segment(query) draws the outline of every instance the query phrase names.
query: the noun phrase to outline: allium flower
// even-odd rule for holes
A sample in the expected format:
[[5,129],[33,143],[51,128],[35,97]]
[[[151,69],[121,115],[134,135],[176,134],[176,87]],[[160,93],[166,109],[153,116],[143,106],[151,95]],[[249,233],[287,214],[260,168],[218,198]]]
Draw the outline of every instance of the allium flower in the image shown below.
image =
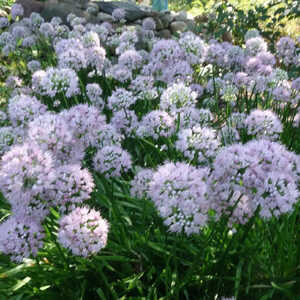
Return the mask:
[[193,92],[191,88],[186,86],[184,83],[180,82],[181,83],[176,83],[167,88],[162,94],[161,97],[160,108],[163,110],[171,111],[175,111],[181,108],[186,107],[194,107],[196,103],[197,93]]
[[0,189],[10,204],[15,215],[20,217],[25,216],[31,216],[39,219],[40,221],[48,213],[48,209],[51,204],[45,201],[45,196],[47,192],[51,187],[51,182],[55,174],[53,164],[53,159],[50,153],[44,151],[37,146],[31,143],[26,143],[22,145],[13,146],[8,152],[3,155],[0,166],[0,175],[1,179],[0,184]]
[[149,17],[148,17],[144,19],[142,23],[142,26],[144,30],[150,30],[152,31],[156,29],[156,24],[153,18]]
[[43,228],[40,223],[35,221],[31,219],[20,219],[15,216],[11,216],[3,222],[0,226],[0,252],[5,254],[10,255],[12,260],[18,263],[22,262],[24,258],[27,258],[31,256],[36,256],[39,249],[43,247],[43,241],[44,235]]
[[8,107],[8,112],[9,118],[14,127],[18,126],[23,128],[27,127],[28,123],[33,120],[38,116],[43,115],[47,110],[47,106],[46,106],[36,99],[36,98],[21,94],[14,97],[9,100]]
[[138,40],[137,34],[135,30],[128,30],[124,31],[120,36],[119,39],[121,43],[125,43],[129,44],[134,45]]
[[221,67],[224,67],[225,65],[225,60],[224,62],[225,56],[225,49],[218,43],[211,43],[207,49],[206,57],[206,62],[208,62],[210,64],[216,64]]
[[32,12],[30,16],[30,18],[32,29],[37,29],[42,25],[40,24],[44,23],[44,19],[39,13],[33,12]]
[[84,33],[82,40],[84,47],[90,48],[91,47],[100,47],[100,41],[97,33],[92,31],[91,31]]
[[279,86],[272,90],[272,96],[273,96],[275,100],[285,102],[289,102],[291,99],[291,93],[290,89],[289,89],[285,87]]
[[78,49],[72,48],[70,48],[65,51],[58,54],[58,64],[59,68],[63,69],[66,68],[75,69],[73,70],[78,71],[87,67],[87,60],[84,51]]
[[34,72],[40,69],[41,69],[41,63],[39,61],[35,60],[32,60],[27,63],[27,67],[30,72]]
[[247,73],[241,72],[237,72],[235,75],[235,76],[233,81],[235,85],[239,88],[247,87],[250,81],[250,79]]
[[53,200],[53,205],[57,206],[60,211],[64,213],[76,205],[80,204],[89,199],[95,185],[92,176],[87,169],[81,169],[81,166],[78,164],[73,164],[71,165],[67,165],[59,166],[55,171],[55,177],[52,182],[51,190],[47,193],[47,198]]
[[9,88],[17,88],[22,87],[23,83],[21,78],[20,80],[20,78],[16,76],[11,75],[9,76],[8,76],[5,82],[6,86]]
[[7,119],[7,114],[4,112],[0,110],[0,126],[4,125],[8,118]]
[[157,90],[154,86],[154,79],[152,76],[148,76],[138,75],[135,79],[131,81],[131,83],[129,87],[129,89],[133,91],[136,96],[140,99],[153,99],[157,97],[158,95]]
[[24,13],[24,10],[22,5],[17,3],[16,3],[12,5],[11,10],[11,16],[14,21],[15,19],[16,21],[17,17],[22,17]]
[[83,207],[74,209],[70,214],[66,215],[61,218],[59,223],[58,240],[61,245],[71,251],[73,255],[88,257],[97,253],[106,246],[107,242],[107,238],[109,227],[108,222],[102,218],[99,212],[92,209],[88,207]]
[[111,124],[107,124],[100,127],[102,128],[98,131],[97,131],[95,140],[93,145],[98,149],[100,149],[106,146],[117,145],[117,146],[121,146],[121,143],[123,139],[123,136],[117,132],[117,130]]
[[65,94],[66,97],[69,98],[79,93],[78,79],[77,75],[74,70],[66,68],[60,69],[50,67],[45,71],[39,71],[35,72],[32,76],[32,87],[34,91],[42,95],[48,96],[52,98],[61,93]]
[[94,106],[90,106],[87,104],[79,104],[72,107],[68,110],[64,110],[61,115],[67,123],[69,127],[73,132],[77,140],[81,142],[85,147],[95,144],[96,136],[98,131],[101,130],[102,126],[106,125],[106,119],[104,115],[102,115],[98,108]]
[[274,66],[276,64],[276,60],[275,56],[271,53],[266,51],[267,52],[262,52],[258,53],[257,57],[261,62],[262,64],[267,65]]
[[225,62],[227,67],[232,69],[239,70],[243,65],[245,61],[246,57],[244,49],[238,46],[230,46],[227,50],[225,56],[226,54]]
[[55,30],[52,24],[50,23],[45,23],[41,24],[41,25],[39,29],[39,31],[45,38],[50,39],[48,38],[53,38],[55,34]]
[[6,152],[7,152],[14,143],[17,137],[13,127],[9,126],[5,127],[0,127],[0,157]]
[[127,68],[124,68],[123,66],[116,64],[107,70],[106,75],[108,77],[110,77],[121,82],[126,82],[132,79],[132,71]]
[[102,73],[104,66],[105,59],[106,53],[105,49],[102,47],[91,47],[86,49],[85,53],[87,60],[88,65],[94,67],[97,72],[97,73],[102,74]]
[[5,17],[0,17],[0,29],[3,29],[9,26],[9,22],[7,18]]
[[207,46],[202,39],[198,36],[191,32],[185,32],[181,34],[179,41],[178,41],[180,46],[185,50],[187,59],[190,64],[193,65],[198,64],[204,61],[206,54],[207,50]]
[[196,92],[197,96],[197,98],[199,98],[203,95],[204,91],[204,88],[199,84],[191,84],[190,87],[193,92]]
[[28,142],[37,144],[44,151],[51,151],[55,159],[55,163],[58,165],[63,164],[69,164],[76,163],[80,162],[84,155],[84,146],[75,137],[75,133],[72,128],[64,117],[56,114],[47,113],[36,118],[31,122],[29,123],[28,136]]
[[230,216],[229,225],[235,222],[244,224],[252,217],[257,209],[260,208],[259,213],[261,217],[267,218],[291,211],[299,196],[299,192],[296,184],[299,179],[297,172],[299,169],[299,158],[294,154],[286,150],[285,147],[277,143],[265,140],[253,140],[244,145],[237,144],[224,148],[216,157],[209,185],[210,189],[208,193],[218,218],[223,214]]
[[220,147],[220,141],[215,130],[207,127],[203,127],[194,126],[196,127],[186,129],[182,129],[178,134],[178,140],[175,145],[177,149],[183,153],[185,157],[189,158],[191,160],[195,160],[201,164],[205,164],[210,163],[213,158],[217,155],[217,152]]
[[37,43],[37,37],[35,35],[31,35],[29,36],[24,38],[22,42],[22,47],[27,48],[29,48],[33,46]]
[[174,134],[175,130],[175,122],[174,118],[164,111],[154,110],[145,115],[142,119],[138,127],[136,134],[140,137],[151,137],[156,140],[160,137],[169,137]]
[[119,146],[115,145],[107,146],[100,149],[96,154],[94,158],[94,166],[95,170],[103,174],[107,178],[116,177],[120,177],[124,173],[130,170],[132,166],[131,158],[128,152],[124,150]]
[[281,37],[279,41],[277,42],[276,47],[276,51],[278,56],[281,61],[282,59],[283,64],[287,66],[291,64],[293,61],[295,54],[295,43],[291,38],[287,37]]
[[99,108],[101,111],[104,107],[105,103],[102,97],[101,98],[102,92],[102,90],[100,86],[96,83],[86,84],[86,93],[88,97],[92,104]]
[[247,53],[252,56],[254,56],[258,54],[260,52],[266,52],[267,50],[267,44],[263,39],[262,37],[253,37],[255,38],[251,38],[246,41],[246,53]]
[[148,193],[150,188],[150,183],[152,180],[154,172],[150,169],[142,169],[137,172],[137,173],[131,182],[131,186],[130,193],[132,197],[135,197],[140,199],[148,197]]
[[251,112],[249,116],[245,120],[245,126],[247,129],[247,134],[255,136],[258,138],[263,138],[273,140],[278,140],[279,136],[283,129],[280,121],[278,117],[270,110],[258,110],[258,109]]
[[108,107],[113,111],[119,111],[123,109],[127,109],[128,108],[135,103],[137,99],[136,98],[133,94],[133,93],[123,88],[118,88],[114,91],[113,91],[111,96],[109,97],[108,98]]
[[136,115],[134,111],[124,110],[119,110],[121,111],[114,112],[113,116],[111,120],[111,125],[113,125],[119,133],[126,135],[124,136],[129,136],[133,134],[136,130],[138,126],[138,120]]
[[207,219],[207,212],[209,208],[209,203],[207,199],[207,189],[206,178],[208,174],[208,169],[199,169],[184,163],[167,163],[159,167],[157,171],[153,174],[153,178],[150,184],[149,196],[153,201],[161,216],[164,220],[164,224],[169,227],[170,232],[186,233],[188,235],[194,233],[199,233],[202,227],[206,225]]
[[126,51],[120,55],[118,62],[119,65],[125,68],[127,68],[131,70],[135,70],[140,68],[142,64],[142,58],[139,53],[135,50],[128,50]]
[[300,92],[300,77],[296,78],[296,79],[292,81],[291,88],[297,91],[298,92]]
[[13,26],[12,33],[11,31],[13,37],[14,37],[15,40],[23,39],[24,38],[29,35],[30,35],[30,32],[26,27],[22,26],[15,26],[14,28]]
[[76,49],[76,50],[84,52],[84,47],[82,43],[79,39],[71,38],[69,39],[62,39],[60,40],[54,45],[55,51],[58,56],[63,53],[69,50],[70,49]]
[[124,9],[120,8],[117,8],[113,10],[112,15],[113,19],[116,21],[121,21],[125,19],[125,15],[126,13]]

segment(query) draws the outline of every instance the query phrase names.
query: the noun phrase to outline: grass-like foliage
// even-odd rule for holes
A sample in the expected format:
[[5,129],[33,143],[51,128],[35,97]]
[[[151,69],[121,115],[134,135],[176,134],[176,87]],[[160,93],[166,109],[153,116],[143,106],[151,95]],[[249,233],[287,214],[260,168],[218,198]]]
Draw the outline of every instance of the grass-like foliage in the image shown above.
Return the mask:
[[167,41],[156,37],[154,19],[145,19],[141,31],[118,23],[124,12],[114,12],[115,23],[87,24],[86,20],[69,14],[67,26],[57,17],[46,23],[36,12],[28,18],[22,18],[23,8],[13,4],[9,18],[0,18],[1,84],[0,139],[0,299],[252,299],[295,299],[299,297],[300,257],[299,198],[300,168],[300,111],[299,42],[287,37],[278,38],[271,48],[258,30],[249,30],[234,44],[206,38],[187,31]]

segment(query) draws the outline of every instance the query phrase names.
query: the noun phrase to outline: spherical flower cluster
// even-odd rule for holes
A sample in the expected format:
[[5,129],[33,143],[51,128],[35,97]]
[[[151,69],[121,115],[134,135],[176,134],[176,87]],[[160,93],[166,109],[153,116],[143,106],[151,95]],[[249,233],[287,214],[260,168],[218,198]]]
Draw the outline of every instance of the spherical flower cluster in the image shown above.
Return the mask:
[[101,97],[102,93],[102,90],[100,86],[96,83],[86,84],[86,93],[88,97],[92,104],[99,108],[101,110],[103,109],[105,104],[103,98]]
[[282,60],[283,64],[287,66],[291,64],[293,61],[295,54],[295,43],[291,38],[287,37],[281,37],[277,43],[276,45],[276,49],[278,57]]
[[184,49],[186,53],[186,57],[189,63],[192,65],[198,64],[204,61],[206,54],[207,50],[207,46],[202,39],[198,36],[191,32],[186,32],[181,34],[179,41],[178,41],[180,46]]
[[117,8],[113,10],[112,15],[113,19],[116,21],[120,21],[124,20],[126,13],[124,9],[120,8]]
[[128,108],[135,103],[137,99],[136,98],[133,94],[133,93],[123,88],[117,88],[108,99],[108,107],[113,111],[119,111],[123,109],[127,109]]
[[268,218],[282,214],[291,211],[299,196],[299,192],[297,189],[297,182],[300,176],[296,173],[299,168],[299,160],[296,155],[286,150],[285,147],[277,143],[266,140],[253,140],[244,145],[237,144],[224,148],[217,156],[214,163],[209,185],[210,189],[208,193],[218,217],[224,214],[229,216],[229,225],[236,222],[244,224],[252,217],[257,209],[260,208],[259,213],[261,217]]
[[66,165],[60,166],[55,170],[55,177],[52,182],[52,186],[50,191],[48,192],[47,197],[49,199],[53,202],[53,205],[57,206],[61,212],[65,212],[76,205],[80,204],[89,199],[91,193],[95,185],[92,176],[87,169],[81,169],[81,166],[78,164],[74,164],[70,165]]
[[20,127],[27,127],[28,123],[33,120],[37,117],[46,113],[47,107],[39,101],[36,98],[21,94],[14,97],[9,100],[8,106],[8,110],[9,118],[11,122],[15,127],[19,126]]
[[244,37],[245,41],[246,41],[252,38],[260,37],[260,34],[258,30],[256,29],[250,29],[252,30],[248,30],[245,35]]
[[133,134],[136,130],[138,126],[138,120],[136,115],[134,111],[126,110],[123,109],[114,113],[112,118],[111,120],[111,124],[117,131],[118,132],[127,136],[133,135]]
[[260,52],[266,52],[267,50],[267,45],[265,41],[264,41],[262,37],[253,37],[255,38],[251,38],[246,41],[246,51],[249,55],[254,56],[258,54]]
[[154,172],[150,169],[142,169],[137,172],[137,173],[131,182],[131,186],[130,193],[132,197],[135,197],[140,199],[148,197],[148,192],[150,188],[150,183],[152,180]]
[[108,222],[102,218],[99,212],[89,208],[85,207],[80,208],[78,207],[69,214],[62,217],[59,222],[58,240],[61,245],[65,248],[71,251],[73,255],[88,257],[97,253],[106,246],[109,227]]
[[160,137],[169,137],[174,134],[175,130],[175,122],[174,118],[164,111],[155,110],[150,112],[142,118],[142,119],[136,133],[138,137],[151,137],[156,140]]
[[84,47],[88,48],[93,47],[100,47],[100,42],[99,37],[97,33],[92,31],[87,31],[83,36],[82,40]]
[[220,147],[220,141],[215,130],[207,127],[200,127],[196,126],[192,128],[184,129],[180,130],[178,134],[178,140],[176,143],[176,148],[183,153],[185,157],[189,158],[191,160],[195,160],[201,164],[206,164],[210,162],[217,154],[217,152]]
[[17,136],[15,131],[13,127],[9,126],[5,127],[0,127],[0,157],[6,152],[9,150],[12,145],[16,142]]
[[67,121],[63,116],[49,113],[48,113],[36,118],[31,122],[29,123],[28,136],[28,142],[37,144],[44,151],[50,151],[54,157],[57,165],[68,163],[78,163],[83,158],[84,154],[84,146],[75,138],[75,134],[72,128],[68,125]]
[[62,93],[68,98],[69,98],[79,93],[78,79],[77,75],[74,70],[66,68],[59,69],[51,67],[44,71],[41,70],[36,72],[32,75],[32,87],[34,91],[42,95],[48,96],[52,98]]
[[36,256],[39,249],[43,247],[43,241],[44,235],[43,228],[39,223],[32,219],[20,219],[15,216],[11,216],[0,224],[0,252],[5,254],[10,255],[12,260],[18,263],[22,262],[24,258],[27,258],[31,256]]
[[102,126],[101,126],[100,130],[96,132],[96,137],[93,145],[98,149],[100,149],[106,146],[116,145],[121,147],[121,143],[123,139],[123,136],[117,132],[117,130],[110,124],[106,124]]
[[84,51],[74,48],[70,48],[65,51],[58,54],[58,64],[59,68],[64,69],[64,68],[69,69],[67,68],[73,69],[76,71],[78,71],[87,67],[87,60]]
[[153,99],[157,97],[158,95],[157,90],[154,86],[154,78],[151,76],[147,76],[139,75],[134,79],[132,80],[129,88],[131,89],[138,98],[143,99]]
[[34,72],[40,69],[41,69],[41,63],[39,61],[35,60],[32,60],[27,63],[27,67],[30,72]]
[[125,82],[130,81],[128,80],[132,79],[132,71],[119,65],[120,64],[115,64],[117,65],[114,65],[107,70],[106,75],[108,77],[114,78],[114,79],[124,83]]
[[130,156],[128,152],[124,150],[119,146],[115,145],[107,146],[100,149],[96,154],[94,158],[94,167],[96,171],[103,174],[107,178],[116,177],[120,177],[124,173],[130,170],[132,166],[132,161]]
[[194,107],[196,103],[197,94],[191,90],[191,88],[186,86],[184,83],[180,82],[181,83],[176,83],[167,88],[161,95],[160,108],[163,110],[171,111],[175,111],[181,108],[186,107]]
[[249,135],[253,135],[257,138],[263,138],[273,140],[278,140],[279,136],[283,129],[282,125],[278,117],[270,110],[253,110],[248,116],[245,120],[245,126]]
[[39,29],[39,32],[47,39],[53,38],[55,34],[55,30],[52,24],[50,23],[44,22],[46,23],[42,23]]
[[86,60],[87,58],[87,64],[92,67],[98,72],[96,73],[102,74],[102,70],[103,71],[106,54],[106,52],[104,48],[102,47],[90,47],[85,50]]
[[62,117],[68,125],[71,130],[78,141],[79,141],[86,147],[90,146],[95,144],[96,137],[99,130],[101,130],[102,126],[106,125],[106,119],[104,115],[102,115],[100,111],[94,106],[90,106],[87,104],[79,104],[72,107],[68,110],[63,111],[61,114]]
[[13,213],[17,216],[34,216],[40,220],[47,214],[50,203],[44,201],[46,193],[51,187],[51,183],[55,175],[53,162],[53,158],[49,152],[45,152],[34,144],[30,143],[26,143],[22,145],[13,146],[8,152],[3,155],[0,167],[0,175],[1,179],[0,184],[0,189],[5,197],[11,205]]
[[8,18],[4,17],[0,17],[0,29],[3,29],[9,26],[9,23]]
[[24,13],[24,10],[21,4],[16,3],[12,5],[11,10],[11,16],[14,21],[15,19],[16,21],[17,17],[22,17]]
[[6,122],[8,118],[7,119],[7,114],[3,111],[0,110],[0,126],[4,125]]
[[153,18],[149,17],[147,18],[145,18],[142,23],[142,26],[144,30],[151,30],[151,31],[155,30],[156,26],[156,24]]
[[207,199],[207,189],[206,178],[208,174],[208,169],[199,169],[184,163],[168,163],[168,162],[158,168],[158,169],[153,175],[152,181],[150,183],[149,197],[151,198],[159,212],[159,213],[164,220],[164,224],[169,227],[170,232],[186,233],[188,235],[194,233],[199,233],[202,227],[206,225],[207,219],[207,212],[209,208],[209,203]]
[[142,58],[140,54],[135,50],[127,50],[119,56],[118,64],[124,68],[127,68],[131,70],[135,70],[140,68],[142,64]]

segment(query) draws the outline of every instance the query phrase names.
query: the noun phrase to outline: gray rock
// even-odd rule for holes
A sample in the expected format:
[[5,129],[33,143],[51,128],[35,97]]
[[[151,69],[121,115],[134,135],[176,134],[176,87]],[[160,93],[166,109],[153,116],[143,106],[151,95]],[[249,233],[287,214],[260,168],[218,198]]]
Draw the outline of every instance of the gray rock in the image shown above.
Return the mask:
[[160,18],[155,17],[153,18],[156,24],[156,30],[161,30],[165,28],[163,23]]
[[162,23],[164,28],[168,28],[170,24],[173,20],[173,16],[172,18],[171,14],[162,14],[160,17],[160,19]]
[[99,5],[98,7],[97,3],[93,2],[89,2],[87,5],[87,9],[86,10],[89,14],[93,15],[97,15],[97,14],[99,11]]
[[41,13],[44,8],[45,4],[45,3],[39,1],[31,0],[17,0],[16,3],[18,3],[22,5],[24,9],[24,17],[29,17],[33,11],[34,12]]
[[170,26],[172,33],[179,32],[183,32],[187,30],[188,28],[188,27],[186,23],[181,21],[175,21],[173,22],[172,22]]
[[111,15],[101,12],[100,11],[97,15],[97,20],[101,22],[113,22],[113,17]]
[[188,28],[188,30],[193,31],[195,31],[197,25],[195,21],[191,19],[187,19],[185,22]]
[[141,10],[138,6],[132,3],[127,2],[115,1],[116,2],[111,1],[107,2],[105,1],[101,1],[97,3],[101,11],[103,12],[111,15],[114,9],[119,8],[121,8],[125,10],[125,19],[128,21],[132,22],[138,19],[140,19],[144,18],[148,16],[152,16],[152,13]]
[[181,11],[176,15],[174,17],[174,21],[186,21],[187,19],[187,12],[185,11]]
[[162,29],[164,30],[160,30],[158,33],[158,36],[164,39],[170,39],[172,36],[171,32],[167,29]]

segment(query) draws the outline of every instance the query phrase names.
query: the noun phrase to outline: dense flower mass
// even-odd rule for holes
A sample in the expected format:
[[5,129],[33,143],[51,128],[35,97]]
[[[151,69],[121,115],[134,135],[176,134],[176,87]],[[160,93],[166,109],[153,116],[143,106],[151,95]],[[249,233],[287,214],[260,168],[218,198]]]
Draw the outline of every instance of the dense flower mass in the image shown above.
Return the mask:
[[[299,200],[300,168],[300,150],[299,138],[300,112],[299,42],[285,36],[268,43],[256,29],[250,30],[232,43],[187,30],[169,39],[160,38],[166,31],[161,29],[172,15],[164,11],[161,21],[156,14],[147,13],[137,26],[127,26],[127,9],[115,9],[105,23],[98,20],[103,16],[97,4],[90,2],[87,9],[98,24],[72,14],[68,15],[66,26],[64,18],[55,17],[45,21],[38,12],[22,18],[28,11],[18,4],[13,4],[10,16],[0,18],[0,52],[5,62],[0,67],[0,78],[4,83],[0,98],[0,198],[9,205],[9,211],[0,225],[0,251],[20,263],[26,258],[39,256],[35,264],[43,268],[61,266],[80,272],[87,260],[75,258],[80,264],[69,263],[69,256],[63,264],[59,261],[67,253],[88,258],[99,253],[106,246],[109,225],[96,209],[103,208],[103,213],[109,215],[112,223],[112,246],[105,254],[112,253],[98,262],[109,268],[112,275],[118,262],[126,262],[125,272],[132,273],[132,268],[147,272],[142,263],[146,256],[136,252],[136,247],[160,249],[160,233],[165,237],[161,241],[176,239],[178,234],[193,235],[183,240],[204,242],[206,249],[201,257],[215,264],[215,256],[219,254],[216,241],[226,244],[226,253],[231,253],[231,233],[245,229],[244,225],[251,220],[254,230],[270,224],[281,215],[291,213]],[[138,243],[125,243],[123,249],[118,243],[128,237],[140,236]],[[44,260],[50,251],[54,258],[46,267]],[[170,246],[177,255],[177,242]],[[242,298],[242,288],[234,292]],[[212,298],[223,298],[219,291]],[[129,283],[127,276],[121,285]],[[127,261],[128,249],[132,258]],[[179,20],[183,14],[174,17]]]
[[106,246],[109,227],[108,222],[102,218],[99,212],[94,210],[87,207],[83,207],[74,209],[71,213],[62,217],[59,224],[58,239],[62,246],[70,250],[74,255],[86,257],[97,254],[100,250]]
[[186,234],[199,233],[202,227],[206,224],[207,218],[207,212],[209,208],[209,203],[207,199],[207,189],[206,178],[208,174],[206,169],[198,169],[187,164],[177,162],[179,163],[166,163],[158,168],[158,170],[153,174],[153,178],[150,183],[149,196],[154,202],[160,214],[165,219],[164,223],[168,226],[170,231],[175,232],[185,232]]

